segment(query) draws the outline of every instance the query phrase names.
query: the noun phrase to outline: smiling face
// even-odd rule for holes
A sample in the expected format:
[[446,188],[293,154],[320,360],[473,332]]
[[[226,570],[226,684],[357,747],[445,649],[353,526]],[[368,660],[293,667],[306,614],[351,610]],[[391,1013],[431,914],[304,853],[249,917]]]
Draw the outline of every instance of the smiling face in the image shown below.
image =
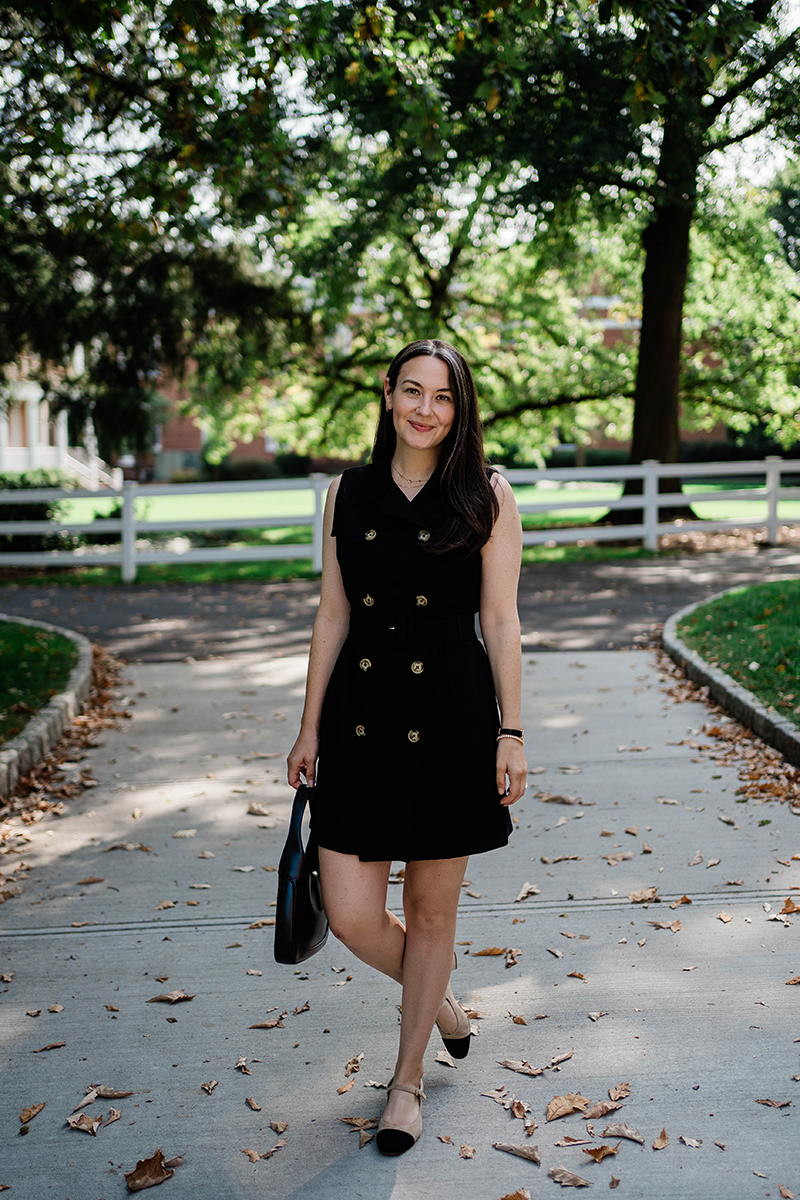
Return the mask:
[[439,446],[451,429],[455,415],[455,401],[447,363],[438,357],[425,355],[411,358],[401,366],[395,388],[391,389],[388,378],[384,383],[384,393],[387,410],[391,411],[398,444],[403,443],[411,450],[426,451]]

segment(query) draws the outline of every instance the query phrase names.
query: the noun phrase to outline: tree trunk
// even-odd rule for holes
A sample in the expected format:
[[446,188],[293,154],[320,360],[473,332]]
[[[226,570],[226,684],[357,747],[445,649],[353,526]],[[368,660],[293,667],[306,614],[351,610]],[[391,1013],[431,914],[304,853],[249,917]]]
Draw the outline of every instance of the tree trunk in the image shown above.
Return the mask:
[[[633,429],[630,463],[637,464],[651,458],[667,464],[678,461],[680,444],[679,411],[683,305],[688,273],[690,230],[693,216],[698,162],[686,143],[684,131],[666,125],[659,169],[659,184],[664,196],[642,236],[645,259],[642,280],[642,318],[635,390]],[[643,515],[641,509],[627,509],[609,513],[603,523],[616,524],[640,523]],[[660,509],[661,519],[695,518],[690,506],[676,505]],[[661,493],[681,493],[680,479],[661,480]],[[641,495],[640,481],[628,481],[623,495]]]

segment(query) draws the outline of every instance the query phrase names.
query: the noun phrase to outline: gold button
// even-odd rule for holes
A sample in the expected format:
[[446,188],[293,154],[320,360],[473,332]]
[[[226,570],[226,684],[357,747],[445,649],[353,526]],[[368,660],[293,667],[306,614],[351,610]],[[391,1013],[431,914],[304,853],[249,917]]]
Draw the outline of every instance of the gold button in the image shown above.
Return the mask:
[[428,602],[426,597],[423,595],[418,595],[416,598],[416,604],[418,607],[422,607],[426,606]]
[[411,665],[411,669],[413,673],[417,674],[421,674],[424,669],[424,664],[420,661],[414,661]]
[[425,542],[429,541],[431,536],[429,531],[423,529],[419,531],[418,536],[418,540],[421,542]]
[[365,532],[365,539],[368,541],[374,540],[377,534],[375,529],[370,529]]
[[417,743],[420,739],[420,735],[418,731],[414,730],[410,730],[408,733],[408,740],[412,743]]
[[363,598],[363,602],[365,606],[370,607],[374,605],[374,598],[370,594],[366,594]]
[[371,662],[368,658],[364,658],[360,661],[359,665],[362,671],[367,671],[372,666]]
[[366,736],[366,731],[364,725],[357,725],[355,731],[357,736],[362,737]]

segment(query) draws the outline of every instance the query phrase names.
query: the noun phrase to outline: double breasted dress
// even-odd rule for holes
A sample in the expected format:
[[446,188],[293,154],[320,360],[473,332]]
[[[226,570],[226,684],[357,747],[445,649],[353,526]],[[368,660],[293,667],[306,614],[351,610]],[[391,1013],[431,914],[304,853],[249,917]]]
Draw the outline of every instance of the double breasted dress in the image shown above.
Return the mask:
[[410,501],[396,485],[387,462],[344,471],[338,490],[332,532],[351,614],[349,632],[329,680],[321,716],[317,778],[311,808],[313,834],[321,846],[370,861],[452,858],[490,850],[506,844],[512,828],[508,809],[500,804],[495,779],[498,710],[488,658],[474,628],[481,587],[481,554],[460,549],[437,555],[426,548],[447,516],[438,499],[436,476]]

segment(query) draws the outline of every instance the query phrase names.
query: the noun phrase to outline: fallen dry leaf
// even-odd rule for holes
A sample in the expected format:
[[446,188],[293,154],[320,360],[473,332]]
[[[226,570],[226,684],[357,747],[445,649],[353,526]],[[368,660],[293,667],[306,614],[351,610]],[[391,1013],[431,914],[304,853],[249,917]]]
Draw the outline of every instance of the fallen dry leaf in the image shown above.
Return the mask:
[[592,1137],[574,1137],[570,1135],[564,1135],[563,1139],[554,1143],[557,1148],[571,1148],[577,1146],[589,1145],[592,1144]]
[[717,919],[724,923],[728,923],[733,920],[733,916],[726,912],[721,912],[717,914]]
[[158,995],[148,1000],[147,1003],[162,1002],[173,1004],[193,1000],[197,994],[188,995],[183,989],[178,989],[170,992]]
[[583,1153],[590,1157],[595,1161],[599,1163],[606,1157],[616,1155],[619,1149],[619,1143],[613,1147],[605,1144],[595,1148],[583,1149]]
[[459,1157],[463,1159],[474,1159],[475,1155],[475,1149],[473,1146],[466,1144],[461,1144],[459,1153]]
[[246,1097],[246,1102],[249,1107],[254,1111],[261,1111],[262,1109],[255,1099],[250,1097]]
[[182,839],[195,837],[197,830],[195,829],[184,829],[173,832],[172,838]]
[[628,896],[629,900],[634,903],[642,903],[656,901],[658,900],[656,885],[645,888],[632,891]]
[[452,1139],[450,1135],[437,1135],[438,1139],[441,1142],[445,1144],[452,1145]]
[[367,1129],[376,1128],[378,1123],[375,1118],[367,1117],[345,1117],[340,1118],[341,1122],[349,1125],[354,1129]]
[[786,985],[800,985],[800,975],[793,977],[786,981]]
[[648,924],[657,929],[670,930],[675,933],[682,929],[682,924],[680,919],[676,919],[671,922],[648,921]]
[[706,861],[706,869],[711,868],[719,864],[720,866],[721,860],[712,858]]
[[266,927],[270,927],[275,925],[275,918],[261,918],[248,925],[247,929],[258,929]]
[[177,902],[169,899],[165,899],[157,904],[155,907],[155,911],[161,911],[173,908],[177,906]]
[[673,909],[680,907],[681,905],[692,904],[692,900],[685,894],[675,901],[670,904],[670,908]]
[[578,1093],[569,1093],[562,1096],[554,1096],[546,1108],[546,1118],[548,1122],[579,1111],[584,1113],[590,1101]]
[[693,857],[688,863],[689,866],[699,865],[703,863],[704,857],[701,851],[697,851]]
[[104,1085],[92,1084],[87,1087],[87,1092],[93,1091],[97,1097],[105,1099],[119,1099],[129,1097],[137,1093],[134,1091],[125,1091],[114,1089]]
[[540,1155],[537,1146],[521,1146],[504,1143],[493,1143],[493,1148],[522,1158],[532,1162],[537,1165],[541,1165]]
[[796,904],[791,897],[787,897],[784,906],[780,911],[781,915],[796,913],[800,913],[800,905]]
[[779,1194],[782,1200],[795,1200],[795,1193],[789,1190],[790,1189],[781,1183],[779,1186]]
[[46,1105],[46,1101],[24,1108],[19,1119],[22,1124],[28,1124],[37,1114],[43,1110]]
[[244,1074],[248,1075],[252,1075],[251,1071],[247,1066],[247,1056],[240,1056],[237,1060],[234,1069],[239,1070]]
[[521,948],[509,948],[506,952],[506,960],[505,965],[507,969],[517,965],[522,952]]
[[374,1139],[374,1135],[363,1130],[359,1131],[359,1149],[363,1149],[366,1145]]
[[62,1042],[50,1043],[43,1047],[34,1050],[33,1053],[42,1053],[51,1050],[66,1047],[66,1041],[60,1041]]
[[682,1135],[679,1136],[679,1141],[684,1143],[687,1147],[694,1148],[699,1148],[702,1144],[702,1139],[698,1139],[688,1138]]
[[531,1194],[529,1190],[523,1187],[523,1188],[517,1190],[513,1193],[508,1194],[500,1198],[500,1200],[531,1200]]
[[253,1163],[260,1161],[261,1157],[260,1153],[247,1148],[243,1148],[241,1152],[248,1156],[250,1162]]
[[625,1098],[629,1096],[631,1091],[631,1086],[629,1082],[623,1082],[608,1090],[609,1098],[613,1101],[617,1101]]
[[261,802],[252,801],[248,804],[247,811],[247,815],[268,816],[273,815],[267,805]]
[[288,1144],[285,1139],[281,1138],[267,1151],[261,1155],[261,1158],[266,1160],[270,1158],[279,1150],[283,1148]]
[[205,1083],[201,1084],[201,1088],[205,1091],[210,1095],[213,1091],[218,1085],[219,1081],[214,1079],[213,1079]]
[[360,1052],[351,1058],[347,1063],[345,1069],[346,1078],[359,1071],[361,1062],[364,1056],[364,1052]]
[[597,1119],[619,1109],[622,1106],[617,1102],[609,1100],[603,1100],[594,1103],[584,1114],[584,1118],[587,1120]]
[[540,894],[541,889],[538,883],[532,884],[529,882],[525,882],[522,887],[519,893],[515,898],[515,902],[520,902],[530,897],[531,896]]
[[507,947],[502,948],[498,947],[489,947],[480,951],[474,952],[474,956],[500,956],[507,953]]
[[756,1103],[773,1108],[780,1109],[791,1105],[792,1101],[790,1100],[779,1102],[769,1099],[756,1099]]
[[251,1029],[264,1029],[285,1028],[282,1018],[288,1014],[284,1012],[281,1016],[262,1022],[254,1024],[249,1027]]
[[528,1023],[522,1014],[514,1014],[509,1011],[508,1015],[510,1016],[514,1024],[520,1025],[527,1026]]
[[293,1015],[299,1015],[305,1012],[310,1011],[310,1001],[306,1001],[302,1006],[296,1007],[293,1011]]
[[337,1093],[341,1095],[351,1090],[355,1082],[353,1078],[350,1078],[346,1083],[337,1088]]
[[653,1143],[653,1150],[660,1150],[666,1148],[669,1143],[669,1139],[665,1127]]
[[625,1123],[615,1123],[606,1127],[603,1133],[602,1137],[611,1137],[624,1138],[638,1143],[644,1145],[645,1139],[643,1135],[636,1129],[629,1128]]
[[182,1161],[183,1157],[166,1161],[160,1147],[150,1158],[138,1161],[135,1168],[130,1172],[125,1173],[126,1182],[129,1191],[143,1190],[161,1183],[174,1174],[173,1163],[176,1167]]
[[92,876],[88,876],[77,882],[77,886],[86,886],[103,882],[105,882],[105,879],[101,877]]
[[587,1013],[588,1018],[595,1022],[605,1015],[608,1015],[608,1012],[600,1010]]
[[103,1125],[103,1119],[102,1115],[96,1118],[90,1118],[86,1113],[82,1113],[77,1114],[73,1113],[66,1119],[66,1123],[73,1129],[86,1132],[96,1137],[98,1129]]
[[564,957],[564,951],[554,948],[546,947],[546,950],[550,953],[555,957],[560,959]]
[[578,971],[569,972],[567,977],[577,978],[583,981],[587,981],[585,975]]
[[561,1165],[555,1167],[551,1167],[548,1172],[548,1176],[565,1187],[571,1186],[576,1187],[590,1186],[590,1182],[582,1178]]
[[446,1049],[439,1049],[435,1056],[435,1061],[448,1067],[456,1068],[456,1064],[453,1058]]

